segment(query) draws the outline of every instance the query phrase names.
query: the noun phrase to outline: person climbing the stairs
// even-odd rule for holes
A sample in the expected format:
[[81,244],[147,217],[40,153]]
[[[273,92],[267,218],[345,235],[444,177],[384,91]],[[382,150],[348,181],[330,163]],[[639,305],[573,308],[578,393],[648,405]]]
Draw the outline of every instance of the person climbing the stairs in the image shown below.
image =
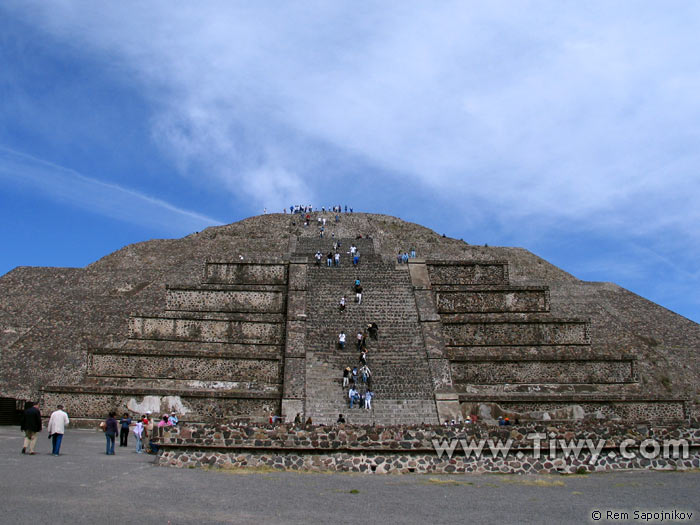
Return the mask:
[[354,289],[356,296],[356,302],[359,304],[357,305],[361,304],[362,300],[362,295],[363,289],[358,279],[355,284]]
[[345,332],[341,331],[338,337],[338,346],[340,350],[344,350],[345,346],[346,338]]
[[339,311],[344,313],[346,305],[346,300],[345,296],[342,296],[339,303]]

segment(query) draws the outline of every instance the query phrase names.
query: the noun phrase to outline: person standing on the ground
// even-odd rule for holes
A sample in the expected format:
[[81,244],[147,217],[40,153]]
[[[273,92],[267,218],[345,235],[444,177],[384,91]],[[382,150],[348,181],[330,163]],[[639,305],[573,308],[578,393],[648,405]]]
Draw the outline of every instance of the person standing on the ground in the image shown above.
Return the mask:
[[128,447],[128,440],[129,428],[132,422],[131,417],[125,412],[119,422],[120,424],[120,431],[119,435],[120,439],[120,447]]
[[29,402],[27,407],[24,411],[21,418],[21,424],[20,428],[25,434],[22,454],[28,453],[31,455],[35,455],[35,447],[38,435],[42,428],[42,424],[41,415],[37,404]]
[[67,414],[63,409],[63,405],[58,405],[57,410],[52,413],[49,420],[47,429],[48,433],[52,440],[52,456],[59,456],[63,436],[65,432],[65,426],[69,424],[70,421]]
[[133,429],[133,433],[134,433],[136,441],[136,453],[141,454],[143,451],[143,439],[144,427],[143,420],[138,420],[136,424]]
[[106,455],[113,455],[116,453],[114,451],[115,439],[118,432],[118,422],[115,418],[116,413],[112,411],[109,415],[105,422],[106,450]]

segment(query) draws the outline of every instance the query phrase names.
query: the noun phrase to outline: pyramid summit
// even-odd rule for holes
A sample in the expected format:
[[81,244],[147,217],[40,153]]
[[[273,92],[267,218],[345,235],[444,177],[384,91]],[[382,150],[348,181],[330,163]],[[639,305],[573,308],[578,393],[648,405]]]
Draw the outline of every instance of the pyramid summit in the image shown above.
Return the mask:
[[[47,411],[64,404],[73,420],[91,422],[111,411],[178,413],[182,421],[266,421],[271,413],[292,420],[298,414],[317,423],[331,424],[344,412],[349,423],[383,425],[433,423],[475,415],[483,420],[500,416],[528,420],[606,419],[672,421],[698,418],[700,325],[611,283],[581,281],[523,248],[474,246],[393,217],[375,214],[312,212],[306,225],[305,214],[268,214],[170,240],[153,240],[127,246],[83,268],[18,267],[0,278],[0,396],[21,401],[41,399]],[[358,391],[373,390],[372,410],[348,410],[348,391],[341,376],[345,367],[359,367],[356,334],[365,334],[371,385],[359,380]],[[355,280],[362,285],[362,303],[355,302]],[[366,329],[371,322],[379,327],[376,339]],[[340,331],[348,335],[345,347],[337,345]],[[357,265],[352,264],[351,246],[360,253]],[[348,305],[338,308],[343,295]]]

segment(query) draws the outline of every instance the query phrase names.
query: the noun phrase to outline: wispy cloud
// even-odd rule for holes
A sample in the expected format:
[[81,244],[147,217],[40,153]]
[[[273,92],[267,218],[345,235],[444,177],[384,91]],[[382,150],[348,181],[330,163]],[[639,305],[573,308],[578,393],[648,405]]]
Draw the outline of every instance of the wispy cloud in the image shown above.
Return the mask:
[[164,201],[118,185],[103,182],[80,174],[73,170],[0,146],[0,181],[9,185],[41,193],[50,199],[58,201],[114,219],[147,226],[164,232],[180,234],[202,229],[209,226],[222,224],[221,222],[206,216],[174,206]]
[[[254,6],[213,0],[193,7],[162,2],[100,5],[79,1],[48,5],[42,2],[16,3],[15,12],[84,53],[100,56],[138,83],[146,98],[154,102],[153,139],[180,166],[182,175],[204,172],[235,194],[275,208],[294,200],[313,200],[319,183],[333,174],[318,169],[318,160],[332,148],[357,157],[377,173],[445,194],[445,204],[458,207],[465,198],[475,198],[498,222],[507,223],[525,217],[538,222],[567,219],[605,227],[639,229],[641,213],[644,227],[652,230],[669,225],[690,236],[695,233],[686,220],[700,198],[695,171],[686,168],[698,165],[696,124],[700,119],[700,57],[689,51],[700,46],[695,24],[700,9],[692,3],[677,4],[672,11],[660,3],[630,6],[607,2],[546,4],[536,2],[494,3],[443,2],[439,6],[416,2],[363,4],[361,14],[356,3],[258,4]],[[663,204],[678,197],[671,215]]]

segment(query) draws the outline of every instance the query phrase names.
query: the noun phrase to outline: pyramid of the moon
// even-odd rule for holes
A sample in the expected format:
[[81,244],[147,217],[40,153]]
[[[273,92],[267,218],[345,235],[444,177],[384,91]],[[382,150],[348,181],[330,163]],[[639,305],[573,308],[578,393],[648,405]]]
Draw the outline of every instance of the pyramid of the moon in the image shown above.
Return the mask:
[[[567,419],[680,420],[697,416],[700,387],[700,325],[611,283],[582,281],[522,248],[474,246],[393,217],[370,214],[314,214],[306,227],[302,215],[263,215],[173,240],[154,240],[124,247],[84,268],[18,267],[0,278],[0,396],[19,401],[41,399],[45,412],[62,403],[76,421],[103,418],[108,411],[176,413],[185,421],[259,421],[275,415],[311,417],[315,423],[330,423],[347,410],[347,390],[342,383],[343,368],[359,366],[355,337],[371,323],[378,325],[378,337],[367,341],[374,409],[353,412],[353,423],[394,424],[429,423],[476,414],[486,419],[506,415],[523,419]],[[326,258],[337,243],[341,266],[328,267]],[[358,278],[363,288],[362,304],[356,304],[353,286]],[[355,267],[348,252],[353,244],[361,255]],[[416,256],[400,262],[397,255],[414,249]],[[337,347],[341,330],[348,337],[344,350]],[[319,236],[319,219],[325,218],[324,238]],[[344,312],[338,307],[341,296],[348,298]],[[324,255],[318,265],[314,256],[318,250]]]

